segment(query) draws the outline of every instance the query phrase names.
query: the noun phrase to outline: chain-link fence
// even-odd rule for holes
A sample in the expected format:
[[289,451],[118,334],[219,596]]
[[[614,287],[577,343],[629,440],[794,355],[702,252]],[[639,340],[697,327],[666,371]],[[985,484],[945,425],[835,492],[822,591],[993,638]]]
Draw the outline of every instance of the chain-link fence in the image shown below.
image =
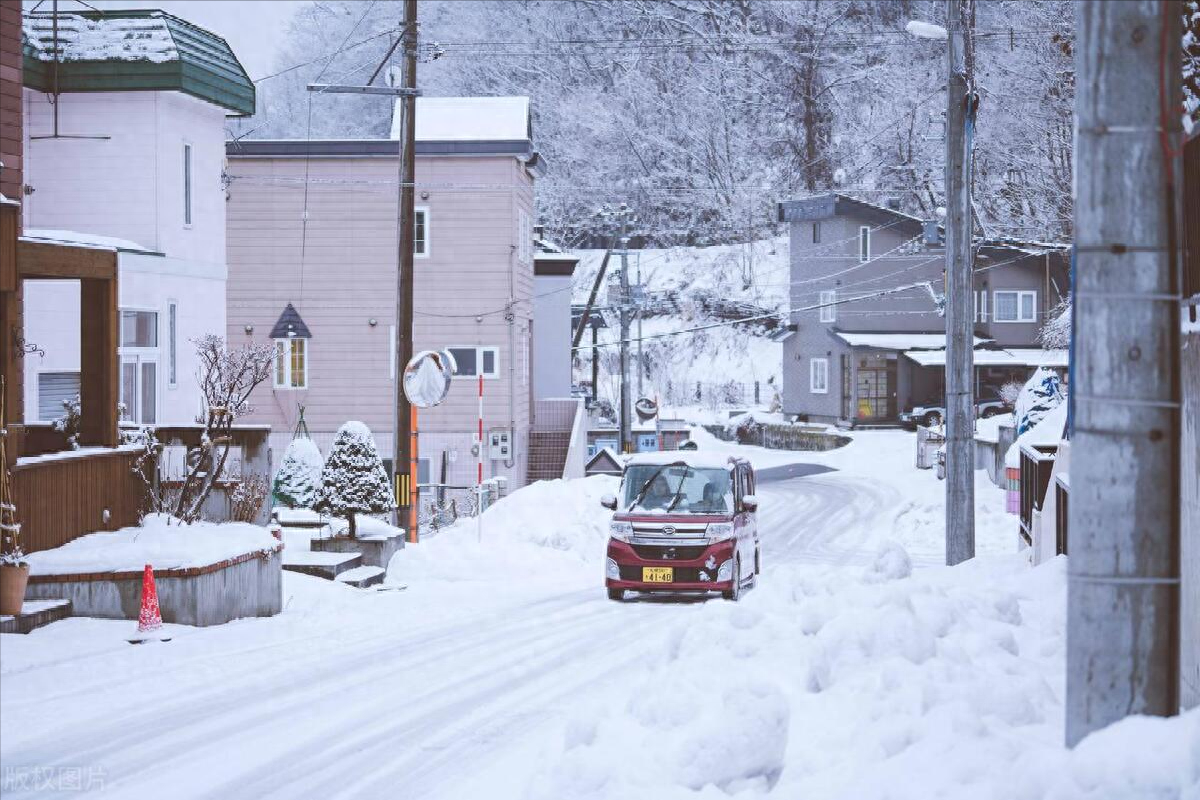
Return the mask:
[[[423,531],[434,532],[451,525],[460,519],[474,517],[479,513],[480,492],[473,486],[459,486],[443,484],[427,484],[419,486],[418,521]],[[493,481],[485,481],[483,485],[483,505],[484,511],[500,497],[499,485]]]

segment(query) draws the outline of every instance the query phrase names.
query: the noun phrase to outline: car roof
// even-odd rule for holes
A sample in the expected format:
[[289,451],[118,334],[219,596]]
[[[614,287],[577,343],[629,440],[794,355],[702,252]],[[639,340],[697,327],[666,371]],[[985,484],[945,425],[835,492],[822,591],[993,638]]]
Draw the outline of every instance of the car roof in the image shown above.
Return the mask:
[[656,451],[632,454],[626,462],[626,466],[649,465],[665,465],[681,463],[697,469],[727,469],[737,465],[750,463],[744,458],[736,456],[698,451]]

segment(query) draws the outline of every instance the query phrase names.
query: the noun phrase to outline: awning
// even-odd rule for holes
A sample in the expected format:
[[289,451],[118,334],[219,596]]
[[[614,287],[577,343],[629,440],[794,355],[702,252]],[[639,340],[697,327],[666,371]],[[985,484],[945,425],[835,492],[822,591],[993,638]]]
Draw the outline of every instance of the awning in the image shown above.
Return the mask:
[[[1034,348],[1014,348],[995,350],[975,348],[973,359],[975,367],[1040,366],[1065,368],[1068,364],[1068,350],[1046,350]],[[907,350],[904,355],[921,366],[945,366],[946,354],[944,349],[937,350]]]
[[[946,345],[946,336],[942,333],[859,333],[835,332],[836,336],[852,347],[863,347],[892,350],[925,350],[944,349]],[[992,341],[976,336],[974,340],[976,346]]]

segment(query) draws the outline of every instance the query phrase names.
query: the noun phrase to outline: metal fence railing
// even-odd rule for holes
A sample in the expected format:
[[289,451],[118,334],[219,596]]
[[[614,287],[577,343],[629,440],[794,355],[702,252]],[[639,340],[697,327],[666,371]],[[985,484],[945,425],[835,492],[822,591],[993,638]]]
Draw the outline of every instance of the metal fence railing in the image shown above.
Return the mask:
[[[467,486],[443,484],[423,484],[419,486],[418,521],[423,531],[435,532],[451,525],[463,518],[471,518],[478,515],[480,506],[480,495],[475,486]],[[502,496],[500,482],[493,479],[484,482],[482,496],[484,511]]]

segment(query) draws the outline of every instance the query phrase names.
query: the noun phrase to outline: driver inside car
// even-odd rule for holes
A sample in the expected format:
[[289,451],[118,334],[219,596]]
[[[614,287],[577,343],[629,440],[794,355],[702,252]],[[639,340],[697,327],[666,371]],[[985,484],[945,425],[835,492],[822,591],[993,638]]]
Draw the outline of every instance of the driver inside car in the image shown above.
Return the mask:
[[655,478],[642,502],[641,507],[647,510],[666,509],[672,500],[675,494],[671,489],[665,476],[660,475]]

